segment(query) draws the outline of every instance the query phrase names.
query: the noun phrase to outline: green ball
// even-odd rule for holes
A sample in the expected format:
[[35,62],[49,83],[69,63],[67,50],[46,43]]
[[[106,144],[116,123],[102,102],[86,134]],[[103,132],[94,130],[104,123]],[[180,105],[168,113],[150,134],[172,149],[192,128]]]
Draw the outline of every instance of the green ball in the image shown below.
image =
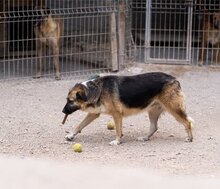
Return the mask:
[[114,130],[115,128],[115,123],[113,121],[109,121],[107,124],[107,129],[110,130]]
[[74,152],[78,152],[78,153],[82,152],[82,145],[79,143],[77,143],[73,145],[73,148]]

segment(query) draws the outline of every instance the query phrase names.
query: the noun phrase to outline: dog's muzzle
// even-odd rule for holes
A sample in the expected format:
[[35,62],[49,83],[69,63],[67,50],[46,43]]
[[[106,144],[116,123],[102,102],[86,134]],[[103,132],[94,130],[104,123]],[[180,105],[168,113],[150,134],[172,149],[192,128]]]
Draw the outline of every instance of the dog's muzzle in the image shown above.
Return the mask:
[[62,111],[63,113],[68,115],[80,109],[78,106],[73,105],[69,103],[67,103],[64,107]]

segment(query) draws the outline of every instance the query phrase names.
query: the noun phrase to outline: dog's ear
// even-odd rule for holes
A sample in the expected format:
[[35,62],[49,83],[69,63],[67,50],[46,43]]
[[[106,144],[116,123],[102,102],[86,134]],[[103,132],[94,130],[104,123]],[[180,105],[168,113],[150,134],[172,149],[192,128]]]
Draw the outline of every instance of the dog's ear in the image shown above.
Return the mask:
[[76,99],[78,100],[87,101],[88,100],[86,94],[84,93],[86,92],[80,91],[76,93]]
[[95,80],[96,81],[90,81],[87,83],[88,91],[87,98],[89,103],[97,103],[97,102],[99,99],[101,94],[102,88],[101,83],[99,81]]

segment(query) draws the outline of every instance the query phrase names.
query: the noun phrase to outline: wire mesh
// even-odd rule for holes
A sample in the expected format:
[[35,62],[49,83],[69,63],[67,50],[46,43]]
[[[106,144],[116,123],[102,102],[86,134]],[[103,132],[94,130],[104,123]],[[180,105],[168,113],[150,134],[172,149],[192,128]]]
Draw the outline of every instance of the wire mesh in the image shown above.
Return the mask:
[[146,1],[142,0],[133,0],[132,3],[133,14],[132,15],[132,31],[134,39],[137,49],[137,61],[142,62],[150,62],[154,60],[159,63],[162,62],[166,63],[167,62],[175,61],[176,63],[181,62],[185,62],[189,61],[187,49],[188,37],[188,28],[189,14],[188,7],[185,0],[176,1],[174,0],[150,0]]
[[74,76],[111,71],[117,71],[120,66],[126,65],[130,62],[163,63],[172,63],[177,64],[190,63],[196,65],[220,65],[220,0],[106,0],[24,0],[1,0],[0,6],[0,79],[22,78],[26,77],[31,78],[41,77],[52,78],[55,76],[59,79],[59,73],[63,76]]
[[[58,75],[57,72],[60,72],[62,76],[88,73],[89,72],[104,72],[112,69],[112,61],[111,40],[112,34],[111,15],[118,16],[118,1],[110,0],[31,0],[1,0],[0,6],[0,79],[32,77],[53,77]],[[56,61],[58,61],[59,69],[57,69]]]
[[[129,16],[132,23],[132,37],[134,41],[136,52],[134,56],[137,62],[156,63],[182,64],[186,63],[206,65],[218,65],[220,61],[220,55],[219,51],[220,45],[219,38],[220,26],[217,26],[218,21],[220,12],[220,0],[182,0],[178,1],[172,0],[133,0],[131,3],[132,14]],[[207,22],[205,27],[204,19]],[[206,39],[208,35],[208,43]]]
[[220,65],[220,1],[218,0],[198,0],[194,2],[193,28],[192,31],[193,38],[192,51],[192,63],[198,65],[212,65],[216,66]]

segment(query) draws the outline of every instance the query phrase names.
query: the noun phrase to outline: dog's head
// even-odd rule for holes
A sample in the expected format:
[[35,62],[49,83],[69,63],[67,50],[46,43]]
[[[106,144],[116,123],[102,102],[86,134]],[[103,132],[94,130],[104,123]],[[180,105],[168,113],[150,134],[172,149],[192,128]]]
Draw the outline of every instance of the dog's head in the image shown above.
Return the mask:
[[49,7],[41,6],[35,6],[34,9],[38,16],[46,17],[51,14],[50,9]]
[[34,8],[36,16],[35,25],[38,26],[46,23],[49,16],[51,16],[51,13],[49,8],[44,6],[38,6],[34,7]]
[[68,115],[78,110],[84,110],[89,106],[97,103],[100,97],[101,91],[101,85],[99,81],[95,80],[92,80],[77,84],[69,91],[67,98],[67,102],[63,109],[63,113],[64,113]]
[[220,29],[220,13],[217,13],[213,14],[213,25],[215,29]]

